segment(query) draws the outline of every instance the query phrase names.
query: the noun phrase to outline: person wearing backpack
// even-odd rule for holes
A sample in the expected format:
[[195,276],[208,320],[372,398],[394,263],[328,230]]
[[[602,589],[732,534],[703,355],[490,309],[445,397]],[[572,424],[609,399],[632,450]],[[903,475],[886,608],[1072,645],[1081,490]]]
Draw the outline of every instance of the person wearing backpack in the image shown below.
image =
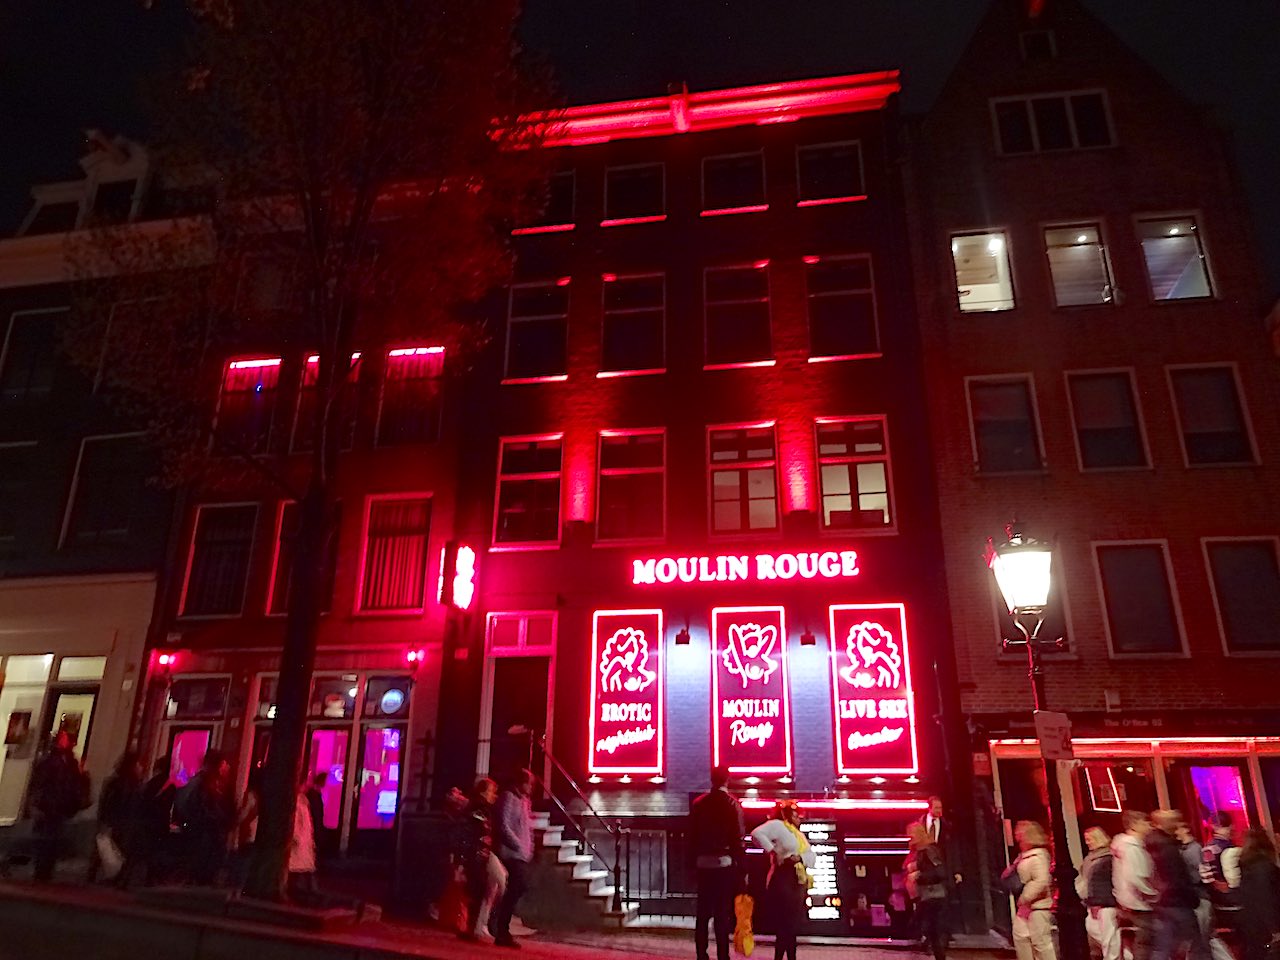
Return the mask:
[[1092,942],[1098,946],[1103,960],[1121,960],[1121,939],[1117,905],[1113,884],[1113,858],[1110,848],[1110,839],[1102,828],[1094,826],[1086,830],[1084,836],[1088,851],[1081,864],[1077,885],[1077,890],[1086,908],[1085,928]]
[[1153,882],[1153,864],[1145,848],[1145,838],[1152,828],[1147,815],[1139,811],[1127,810],[1122,813],[1123,832],[1113,839],[1111,847],[1113,858],[1113,888],[1121,920],[1135,927],[1133,960],[1149,960],[1153,948],[1154,926],[1153,908],[1157,895]]
[[1039,824],[1032,821],[1020,821],[1015,830],[1015,838],[1021,851],[1003,879],[1011,893],[1020,887],[1015,897],[1016,908],[1012,926],[1013,941],[1018,960],[1056,960],[1052,931],[1053,896],[1049,854],[1045,831]]

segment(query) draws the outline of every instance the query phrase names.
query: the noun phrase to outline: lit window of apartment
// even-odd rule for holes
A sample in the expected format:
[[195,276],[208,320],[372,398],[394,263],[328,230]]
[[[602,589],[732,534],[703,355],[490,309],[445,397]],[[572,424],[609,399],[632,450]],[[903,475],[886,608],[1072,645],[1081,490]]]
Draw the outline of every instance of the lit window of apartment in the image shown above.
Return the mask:
[[[292,452],[308,452],[312,450],[317,424],[319,355],[314,354],[307,357],[304,363],[298,396],[298,401],[291,444]],[[352,353],[338,402],[338,422],[337,433],[341,450],[349,450],[353,447],[356,427],[358,399],[357,394],[361,363],[361,353]]]
[[768,261],[760,261],[750,265],[708,268],[704,272],[704,302],[706,349],[705,364],[710,367],[773,363],[772,350]]
[[34,459],[38,444],[34,441],[0,443],[0,550],[12,548],[17,541],[20,527],[29,515],[27,498],[31,490],[32,479],[34,475]]
[[613,226],[627,224],[660,221],[665,219],[665,170],[662,162],[607,168],[605,175],[605,211],[602,226]]
[[604,541],[658,540],[665,534],[665,434],[660,430],[647,431],[601,431],[599,442],[599,478],[597,539]]
[[569,302],[569,288],[568,277],[558,281],[514,284],[510,289],[505,377],[508,381],[533,381],[565,378],[567,367],[566,345]]
[[779,526],[779,516],[776,471],[776,446],[774,425],[733,428],[713,428],[709,430],[709,464],[711,495],[711,532],[717,534],[775,531]]
[[665,368],[665,274],[623,275],[606,274],[603,278],[603,317],[601,375],[613,375],[662,372]]
[[950,237],[959,309],[963,312],[991,312],[1012,309],[1015,304],[1007,237],[1003,231],[954,234]]
[[1093,546],[1111,650],[1115,654],[1181,654],[1184,649],[1182,632],[1166,547],[1163,542],[1097,542]]
[[555,172],[548,178],[545,205],[540,215],[527,224],[516,228],[511,232],[516,235],[540,233],[563,232],[575,229],[575,175],[572,169]]
[[0,407],[11,409],[31,406],[44,402],[51,393],[56,369],[57,325],[67,314],[66,308],[16,311],[11,315],[0,360]]
[[1031,63],[1045,62],[1057,58],[1056,38],[1052,30],[1028,30],[1019,32],[1019,43],[1021,55],[1024,62]]
[[811,360],[833,360],[880,356],[874,285],[870,257],[865,255],[849,256],[808,256],[804,258],[807,295]]
[[1067,372],[1067,382],[1081,470],[1136,468],[1150,466],[1134,391],[1131,374],[1127,371]]
[[860,144],[857,140],[797,146],[797,168],[798,206],[818,206],[866,199],[866,193]]
[[1055,304],[1060,307],[1112,303],[1114,290],[1106,251],[1102,241],[1098,223],[1084,223],[1044,229],[1045,248],[1052,278]]
[[501,440],[494,538],[495,544],[554,544],[560,540],[560,501],[562,458],[562,439],[558,437],[543,438],[514,438]]
[[1026,376],[970,378],[966,380],[976,468],[980,473],[1004,473],[1040,471],[1044,463],[1031,378]]
[[437,346],[418,346],[388,350],[385,364],[377,427],[377,445],[384,446],[406,443],[423,443],[435,441],[439,435],[444,348]]
[[266,452],[269,442],[277,396],[281,358],[275,357],[235,360],[229,362],[224,376],[217,410],[215,452],[237,454]]
[[60,538],[63,547],[126,542],[139,523],[138,510],[141,505],[147,478],[147,463],[141,434],[133,434],[86,437],[82,440]]
[[1277,539],[1273,537],[1259,538],[1211,538],[1203,541],[1217,611],[1225,647],[1230,653],[1280,652],[1280,561],[1277,556]]
[[1068,150],[1112,146],[1113,140],[1106,97],[1104,91],[1080,91],[1023,97],[992,99],[991,107],[996,129],[996,146],[1005,155]]
[[768,207],[766,196],[764,159],[761,151],[708,157],[702,160],[702,216],[766,211]]
[[359,610],[365,612],[420,612],[425,604],[431,510],[431,500],[426,495],[369,498],[366,518],[359,602]]
[[890,528],[894,522],[890,486],[890,471],[885,419],[877,417],[837,420],[820,420],[815,424],[822,506],[821,525],[824,530],[861,530]]
[[1156,301],[1211,298],[1214,293],[1200,233],[1196,219],[1190,215],[1171,218],[1138,219],[1138,229],[1151,297]]
[[257,504],[203,504],[197,511],[180,609],[183,616],[238,616],[243,608],[258,509]]
[[[283,615],[287,613],[292,581],[292,572],[301,514],[299,504],[295,501],[281,501],[276,518],[276,534],[271,577],[266,609],[269,615]],[[335,581],[338,532],[340,528],[341,503],[338,510],[333,521],[334,531],[325,547],[324,569],[320,599],[322,612],[330,611]]]
[[1244,405],[1239,389],[1234,366],[1227,365],[1168,367],[1177,419],[1186,463],[1193,466],[1243,464],[1257,462]]

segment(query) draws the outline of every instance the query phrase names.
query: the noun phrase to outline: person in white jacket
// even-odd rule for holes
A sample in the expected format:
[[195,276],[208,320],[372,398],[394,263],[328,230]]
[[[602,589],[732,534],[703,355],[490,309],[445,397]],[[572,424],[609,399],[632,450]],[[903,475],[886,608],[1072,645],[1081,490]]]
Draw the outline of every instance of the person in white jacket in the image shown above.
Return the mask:
[[1145,847],[1145,838],[1152,828],[1147,814],[1127,809],[1122,815],[1123,832],[1112,840],[1113,870],[1113,888],[1122,919],[1133,925],[1135,932],[1133,960],[1149,960],[1153,946],[1154,926],[1153,908],[1157,895],[1153,882],[1153,863]]
[[311,809],[306,796],[307,781],[305,777],[298,789],[296,798],[293,835],[288,858],[289,889],[291,898],[305,905],[312,905],[319,893],[316,883],[316,848]]
[[815,854],[798,828],[800,817],[798,806],[793,801],[782,801],[776,807],[774,817],[752,831],[751,838],[770,858],[770,868],[766,884],[766,898],[775,930],[775,960],[796,960],[796,938],[798,928],[803,918],[808,887],[808,871],[816,862]]
[[1035,821],[1020,821],[1015,830],[1015,838],[1021,851],[1015,862],[1017,874],[1023,885],[1016,902],[1016,910],[1012,924],[1013,941],[1018,960],[1056,960],[1052,931],[1053,895],[1049,853],[1044,829]]

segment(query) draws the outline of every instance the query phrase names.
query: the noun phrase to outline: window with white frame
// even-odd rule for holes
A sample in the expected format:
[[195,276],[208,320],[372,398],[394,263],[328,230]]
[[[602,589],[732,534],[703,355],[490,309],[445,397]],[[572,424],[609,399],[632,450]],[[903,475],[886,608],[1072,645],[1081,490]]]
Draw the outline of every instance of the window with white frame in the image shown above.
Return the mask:
[[875,296],[870,255],[850,255],[845,256],[808,256],[804,258],[805,267],[811,359],[848,359],[880,355]]
[[1226,365],[1169,368],[1170,381],[1186,462],[1194,466],[1244,464],[1253,463],[1256,459],[1243,402],[1238,387],[1234,367]]
[[1114,294],[1107,254],[1102,241],[1100,225],[1096,223],[1083,223],[1044,229],[1044,242],[1052,279],[1055,304],[1060,307],[1112,303]]
[[866,197],[861,150],[859,141],[837,142],[801,145],[796,147],[798,206],[813,206],[862,200]]
[[29,512],[27,498],[30,492],[34,469],[37,444],[34,440],[0,444],[0,549],[13,546],[18,541],[20,529]]
[[565,377],[567,367],[566,345],[569,302],[569,287],[568,278],[557,281],[512,284],[509,295],[508,332],[505,378],[509,380],[534,380]]
[[1231,539],[1205,539],[1204,545],[1216,606],[1226,648],[1235,653],[1264,652],[1280,652],[1280,561],[1277,556],[1277,539],[1273,537]]
[[57,325],[67,313],[66,308],[16,311],[11,315],[0,361],[0,407],[11,409],[28,407],[45,402],[51,393],[56,369]]
[[1113,140],[1105,91],[1087,90],[1022,97],[998,98],[990,102],[996,129],[996,146],[1000,153],[1008,155],[1069,150],[1112,146]]
[[1211,298],[1214,294],[1200,231],[1195,217],[1187,216],[1139,219],[1137,224],[1151,298],[1156,301]]
[[416,612],[424,608],[428,559],[431,501],[428,496],[376,497],[369,500],[366,520],[359,609],[366,612]]
[[[298,401],[291,444],[292,452],[310,452],[313,448],[319,410],[318,381],[319,365],[319,354],[311,354],[304,362],[298,397]],[[361,364],[361,353],[352,353],[339,396],[337,415],[338,421],[337,434],[341,450],[349,450],[353,447],[357,419],[358,397],[358,386]]]
[[764,160],[762,151],[706,157],[702,162],[702,212],[703,216],[739,212],[759,212],[767,209]]
[[185,616],[237,616],[243,608],[258,509],[256,504],[208,504],[198,507],[196,516],[180,613]]
[[951,239],[951,252],[953,261],[958,304],[961,312],[994,312],[1012,309],[1015,305],[1008,245],[1006,234],[1001,231],[952,234]]
[[709,465],[711,496],[711,531],[715,534],[768,532],[779,529],[779,511],[776,466],[776,445],[774,424],[746,427],[709,429]]
[[772,347],[768,261],[758,261],[750,265],[708,268],[704,272],[704,300],[706,351],[705,362],[707,366],[730,366],[739,364],[768,362],[772,360]]
[[597,534],[598,540],[654,540],[663,538],[665,527],[665,433],[660,430],[647,431],[602,431],[599,440],[599,480]]
[[560,530],[560,500],[562,457],[562,439],[558,437],[538,439],[513,438],[501,440],[494,544],[553,544],[558,542]]
[[224,375],[217,410],[215,451],[229,453],[265,453],[268,447],[277,397],[281,358],[274,357],[233,360],[229,362]]
[[1134,543],[1100,543],[1093,545],[1112,650],[1118,654],[1177,654],[1183,651],[1183,643],[1166,549],[1162,543],[1138,542]]
[[665,219],[665,168],[661,162],[607,168],[605,175],[605,210],[602,225],[608,226]]
[[1015,376],[1006,378],[975,378],[967,381],[968,396],[977,470],[983,473],[1001,473],[1039,471],[1043,466],[1039,431],[1032,393],[1032,383],[1029,377]]
[[[297,553],[296,547],[301,516],[298,501],[281,501],[277,512],[275,547],[266,612],[270,615],[282,615],[287,613],[291,591],[293,563]],[[321,611],[330,611],[336,575],[337,542],[341,525],[341,505],[339,502],[332,521],[332,532],[324,549],[324,563],[320,594]]]
[[386,354],[377,428],[377,445],[384,446],[407,443],[425,443],[435,441],[439,435],[444,357],[444,348],[437,346],[420,346],[392,349]]
[[601,372],[609,374],[659,372],[665,368],[665,274],[623,275],[606,274],[603,278],[603,319]]
[[545,202],[540,214],[528,223],[516,228],[513,232],[517,234],[526,233],[549,232],[572,229],[575,223],[575,172],[571,169],[555,171],[547,180]]
[[1067,381],[1081,467],[1085,470],[1142,467],[1149,465],[1130,373],[1126,371],[1067,372]]
[[892,503],[886,423],[883,417],[819,420],[815,425],[822,507],[821,522],[823,530],[888,529],[894,522]]
[[138,525],[147,476],[147,461],[142,435],[136,434],[87,437],[82,440],[61,538],[63,546],[77,546],[127,541]]

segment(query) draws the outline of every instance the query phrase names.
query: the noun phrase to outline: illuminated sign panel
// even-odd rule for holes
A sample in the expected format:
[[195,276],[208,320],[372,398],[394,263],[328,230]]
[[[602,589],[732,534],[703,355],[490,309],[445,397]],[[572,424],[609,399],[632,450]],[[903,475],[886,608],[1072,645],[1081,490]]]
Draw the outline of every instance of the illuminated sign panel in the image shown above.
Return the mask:
[[595,612],[593,619],[591,701],[588,768],[592,774],[662,774],[663,711],[662,610],[604,610]]
[[914,773],[918,771],[913,694],[911,684],[905,610],[902,604],[832,605],[829,609],[837,765],[840,774],[891,773]]
[[807,916],[810,921],[839,921],[842,915],[838,875],[837,858],[839,851],[837,825],[835,821],[805,821],[798,826],[802,834],[806,837],[815,856],[815,862],[810,871],[811,883],[807,890]]
[[713,764],[726,766],[734,773],[790,773],[791,763],[791,739],[784,608],[776,606],[760,607],[720,607],[712,610],[712,702]]
[[853,578],[860,573],[857,552],[852,550],[744,555],[728,555],[644,558],[632,560],[632,584],[637,585],[706,582],[759,582],[820,579],[824,580]]

